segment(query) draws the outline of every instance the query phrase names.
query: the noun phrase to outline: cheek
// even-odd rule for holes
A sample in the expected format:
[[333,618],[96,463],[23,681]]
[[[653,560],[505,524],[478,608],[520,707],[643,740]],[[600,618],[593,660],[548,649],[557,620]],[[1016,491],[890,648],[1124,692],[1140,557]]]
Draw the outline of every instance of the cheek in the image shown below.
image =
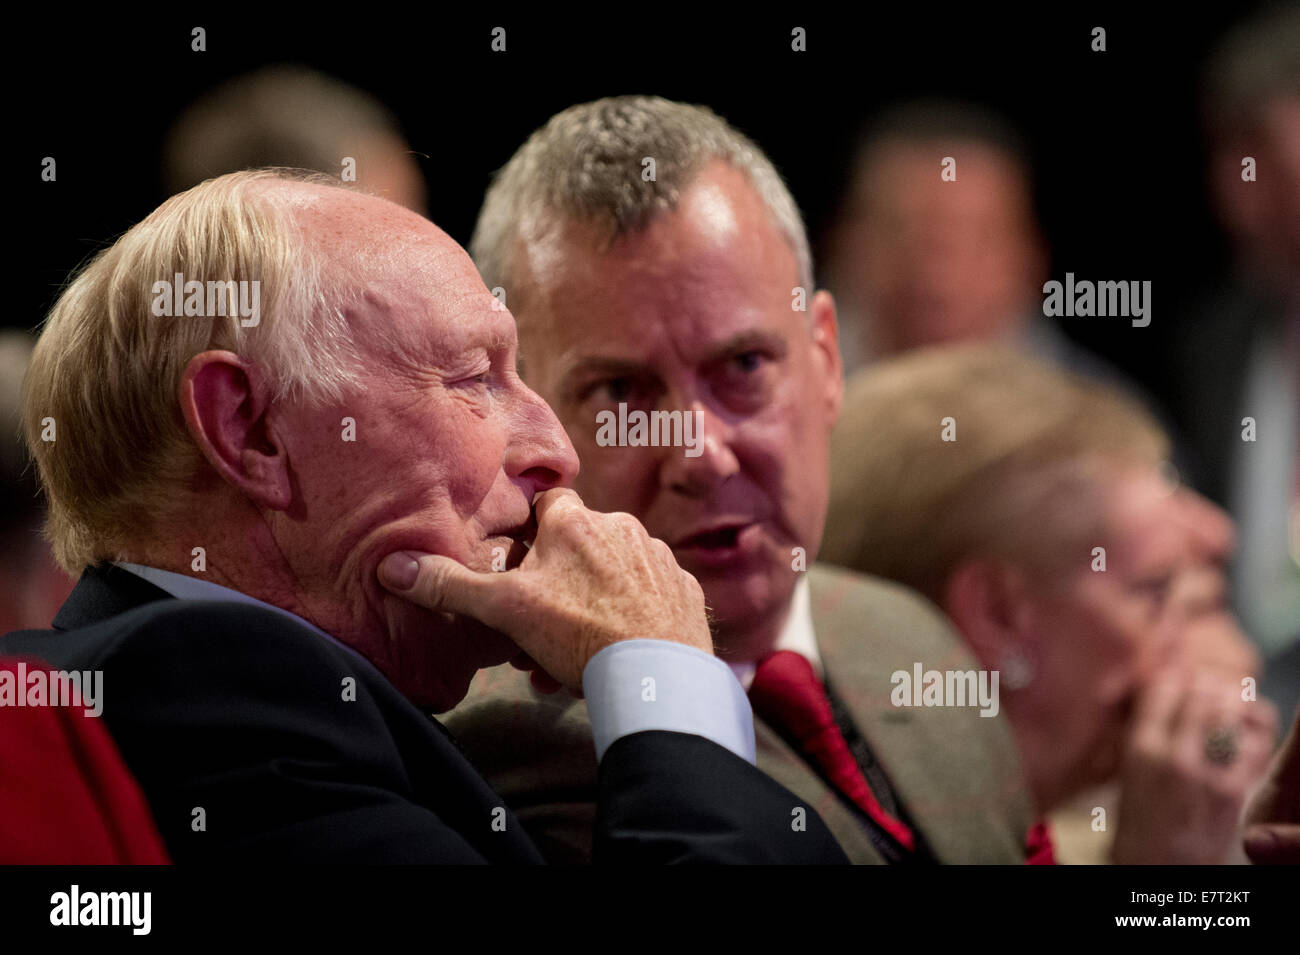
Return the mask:
[[452,407],[430,410],[419,425],[390,435],[401,451],[376,462],[380,469],[376,479],[381,487],[403,486],[398,502],[407,514],[416,512],[415,521],[428,542],[438,544],[437,551],[459,559],[472,556],[472,545],[481,539],[473,519],[490,503],[496,483],[506,480],[502,472],[504,441],[499,429],[491,426],[480,417]]
[[792,395],[784,404],[746,425],[745,444],[751,478],[779,502],[787,523],[798,539],[805,543],[820,535],[829,498],[829,436],[830,426],[820,385],[813,381],[810,386]]
[[1129,618],[1117,597],[1102,603],[1089,605],[1080,616],[1081,627],[1076,628],[1077,637],[1081,642],[1083,672],[1090,673],[1095,686],[1095,696],[1107,703],[1116,703],[1125,699],[1138,688],[1142,677],[1142,661],[1143,633]]
[[448,402],[429,413],[434,423],[425,422],[424,427],[427,437],[414,449],[412,465],[417,471],[428,470],[426,461],[446,462],[430,473],[430,479],[438,481],[443,485],[455,511],[464,518],[477,512],[502,473],[505,452],[506,436],[502,426],[493,417],[486,418],[453,402]]
[[[602,446],[595,443],[595,427],[576,426],[566,421],[566,429],[578,455],[580,467],[574,486],[586,505],[598,511],[627,511],[642,518],[658,484],[658,472],[663,450],[651,448]],[[680,449],[666,449],[670,452],[680,453]]]
[[1053,693],[1076,695],[1081,700],[1113,697],[1125,683],[1125,642],[1119,638],[1106,609],[1106,593],[1092,580],[1085,580],[1062,592],[1044,594],[1032,602],[1032,617],[1028,623],[1034,634],[1045,679]]

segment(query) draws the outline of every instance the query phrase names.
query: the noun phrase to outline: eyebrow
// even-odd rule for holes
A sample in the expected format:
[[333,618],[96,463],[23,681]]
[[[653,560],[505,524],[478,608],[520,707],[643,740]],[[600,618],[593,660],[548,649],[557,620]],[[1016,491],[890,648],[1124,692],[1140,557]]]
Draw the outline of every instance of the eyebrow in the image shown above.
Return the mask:
[[706,363],[716,361],[732,355],[760,348],[766,348],[783,355],[787,352],[785,339],[777,333],[769,330],[755,329],[739,333],[712,348],[705,359]]
[[492,354],[508,350],[514,343],[509,335],[503,332],[485,334],[476,332],[470,334],[460,343],[456,347],[460,355],[481,352]]
[[[708,364],[735,354],[759,348],[767,348],[783,356],[788,351],[784,339],[777,333],[765,330],[749,330],[735,335],[711,347],[704,356],[703,363]],[[598,374],[617,376],[644,373],[651,370],[647,364],[640,360],[592,355],[577,358],[560,375],[561,381],[568,382],[579,375]]]
[[507,349],[518,340],[505,331],[499,331],[494,333],[489,333],[482,338],[475,341],[471,347],[483,347],[493,351]]
[[561,380],[568,382],[579,375],[594,374],[622,375],[642,373],[648,370],[648,366],[639,361],[628,359],[610,358],[602,356],[585,356],[577,359],[562,373]]

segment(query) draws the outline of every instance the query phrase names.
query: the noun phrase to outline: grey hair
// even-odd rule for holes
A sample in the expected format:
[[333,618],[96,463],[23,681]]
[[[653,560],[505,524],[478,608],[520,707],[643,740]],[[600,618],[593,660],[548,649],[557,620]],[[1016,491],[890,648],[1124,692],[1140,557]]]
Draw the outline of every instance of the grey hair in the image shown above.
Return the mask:
[[[710,161],[723,160],[747,175],[775,225],[796,256],[800,284],[811,292],[813,285],[812,257],[802,214],[778,172],[757,145],[708,108],[650,96],[616,96],[574,106],[558,113],[531,135],[495,177],[480,212],[469,250],[488,288],[510,286],[518,240],[529,237],[547,218],[557,214],[576,221],[606,223],[610,240],[645,227],[658,214],[675,209],[683,191]],[[645,158],[654,158],[656,177],[648,180],[641,175]]]

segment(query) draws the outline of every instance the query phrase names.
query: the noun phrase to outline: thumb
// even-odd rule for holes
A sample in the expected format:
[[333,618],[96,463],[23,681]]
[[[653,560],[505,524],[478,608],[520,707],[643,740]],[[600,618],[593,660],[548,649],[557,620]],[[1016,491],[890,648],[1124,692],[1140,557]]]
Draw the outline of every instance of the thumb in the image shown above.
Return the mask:
[[428,609],[470,616],[491,627],[497,626],[490,617],[503,608],[495,585],[507,575],[496,573],[479,573],[450,558],[438,555],[401,551],[388,555],[379,565],[378,576],[381,583],[393,593]]

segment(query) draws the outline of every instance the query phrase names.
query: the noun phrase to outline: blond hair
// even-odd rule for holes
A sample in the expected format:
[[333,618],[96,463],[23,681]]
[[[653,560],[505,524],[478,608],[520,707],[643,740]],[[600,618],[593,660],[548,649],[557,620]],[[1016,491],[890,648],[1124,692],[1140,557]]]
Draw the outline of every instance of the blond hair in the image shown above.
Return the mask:
[[[487,286],[509,288],[515,277],[514,257],[519,240],[528,240],[554,217],[604,224],[609,240],[644,228],[656,215],[675,209],[682,193],[711,160],[723,160],[745,174],[760,197],[772,221],[796,256],[800,284],[811,291],[813,281],[811,252],[800,211],[777,171],[758,146],[707,108],[649,96],[619,96],[577,105],[556,114],[524,143],[495,178],[486,196],[468,249]],[[646,158],[655,160],[654,178],[644,176]]]
[[[328,273],[301,231],[284,190],[267,189],[278,181],[338,186],[337,179],[301,170],[265,169],[220,176],[173,197],[88,262],[67,285],[45,321],[26,376],[23,401],[24,431],[50,505],[46,528],[57,562],[73,576],[89,565],[114,558],[178,504],[177,494],[192,478],[201,458],[186,430],[178,402],[178,385],[189,359],[207,349],[227,349],[259,367],[273,390],[273,400],[335,401],[356,382],[357,357],[350,343],[343,311],[351,294],[342,274]],[[259,282],[260,308],[258,324],[245,327],[239,316],[156,316],[154,284],[172,281],[178,272],[189,282]]]
[[[924,348],[865,370],[851,381],[832,445],[832,487],[822,559],[902,582],[938,600],[947,577],[960,561],[976,555],[1003,558],[1045,575],[1078,558],[1077,548],[1102,533],[1101,478],[1118,465],[1160,466],[1169,452],[1168,439],[1142,405],[1113,389],[1050,367],[1013,352],[983,345]],[[955,440],[943,441],[945,423],[955,428]]]

